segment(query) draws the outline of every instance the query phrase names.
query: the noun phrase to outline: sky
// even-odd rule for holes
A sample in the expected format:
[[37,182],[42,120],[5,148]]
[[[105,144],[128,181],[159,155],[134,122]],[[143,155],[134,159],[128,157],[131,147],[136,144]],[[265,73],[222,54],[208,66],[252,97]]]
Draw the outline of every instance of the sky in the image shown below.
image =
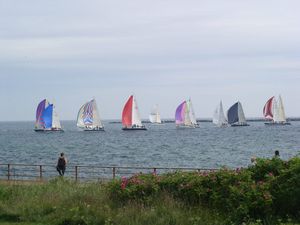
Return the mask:
[[96,98],[102,119],[121,119],[122,109],[128,97],[133,93],[136,97],[142,118],[147,118],[153,106],[158,103],[162,118],[174,118],[176,108],[184,99],[192,98],[197,118],[211,118],[214,110],[221,99],[226,110],[238,100],[242,103],[246,117],[261,117],[264,104],[272,96],[282,94],[287,117],[300,117],[300,12],[300,1],[296,0],[244,0],[190,0],[184,1],[180,0],[112,0],[108,1],[98,0],[25,0],[0,0],[0,103],[0,121],[13,121],[34,120],[37,104],[45,98],[54,103],[62,120],[75,120],[80,106],[92,98]]

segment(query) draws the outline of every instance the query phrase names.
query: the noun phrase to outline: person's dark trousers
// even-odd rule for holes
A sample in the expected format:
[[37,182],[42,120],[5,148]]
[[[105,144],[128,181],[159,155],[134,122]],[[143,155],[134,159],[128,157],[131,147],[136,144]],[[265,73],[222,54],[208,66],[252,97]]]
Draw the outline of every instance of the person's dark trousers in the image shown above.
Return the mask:
[[63,168],[57,167],[57,170],[60,176],[64,176],[65,168]]

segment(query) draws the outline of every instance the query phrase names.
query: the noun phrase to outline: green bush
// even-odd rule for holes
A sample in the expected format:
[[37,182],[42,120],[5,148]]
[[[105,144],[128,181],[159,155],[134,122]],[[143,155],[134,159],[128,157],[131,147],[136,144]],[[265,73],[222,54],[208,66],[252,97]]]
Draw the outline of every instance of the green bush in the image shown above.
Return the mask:
[[234,170],[222,169],[218,171],[204,172],[178,172],[160,175],[136,175],[130,178],[125,178],[118,180],[112,181],[108,187],[111,199],[125,203],[135,201],[146,204],[161,193],[169,193],[176,199],[183,202],[185,205],[195,207],[206,207],[212,210],[218,210],[222,213],[228,215],[228,223],[232,222],[239,223],[259,220],[268,221],[273,221],[270,223],[276,223],[278,215],[284,220],[288,215],[297,219],[300,211],[300,158],[294,158],[288,161],[284,161],[278,158],[271,159],[258,159],[256,165],[248,168]]

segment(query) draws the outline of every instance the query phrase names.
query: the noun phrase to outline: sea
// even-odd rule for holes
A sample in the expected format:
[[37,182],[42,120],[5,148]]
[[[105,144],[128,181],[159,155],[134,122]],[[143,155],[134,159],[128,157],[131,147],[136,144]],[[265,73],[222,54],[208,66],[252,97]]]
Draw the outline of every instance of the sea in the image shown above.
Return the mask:
[[55,165],[60,152],[64,152],[70,165],[118,166],[155,167],[180,167],[216,169],[224,166],[229,168],[248,167],[251,157],[272,158],[275,150],[279,150],[281,159],[288,159],[300,154],[300,121],[293,121],[291,126],[265,126],[263,122],[249,122],[250,126],[244,127],[234,127],[220,128],[216,127],[210,122],[200,122],[200,128],[192,129],[176,129],[174,123],[166,123],[162,125],[156,125],[146,124],[148,131],[121,131],[121,123],[114,123],[104,120],[105,132],[86,132],[78,130],[75,121],[61,121],[64,131],[51,133],[33,132],[34,122],[0,122],[0,163],[42,164]]

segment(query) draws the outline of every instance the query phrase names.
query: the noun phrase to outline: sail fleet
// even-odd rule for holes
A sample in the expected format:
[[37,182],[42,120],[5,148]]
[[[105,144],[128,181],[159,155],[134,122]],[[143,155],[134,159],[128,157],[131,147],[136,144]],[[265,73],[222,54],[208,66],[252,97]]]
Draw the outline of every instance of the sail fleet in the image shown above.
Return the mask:
[[[47,99],[43,99],[38,105],[36,111],[36,119],[34,129],[35,132],[63,131],[60,122],[59,117],[54,104],[49,102]],[[234,103],[227,111],[226,117],[223,108],[222,100],[220,101],[213,113],[212,121],[217,127],[221,127],[234,126],[232,127],[248,126],[241,102]],[[80,108],[77,115],[77,127],[84,131],[104,131],[104,127],[101,121],[99,112],[96,101],[97,100],[93,99],[83,104]],[[122,115],[122,130],[128,131],[133,130],[148,130],[142,123],[136,98],[134,95],[130,95],[123,108]],[[285,116],[285,111],[282,98],[279,94],[278,99],[274,96],[268,99],[263,108],[263,115],[266,121],[265,125],[290,125]],[[175,111],[175,122],[176,128],[196,128],[200,127],[199,123],[197,122],[191,98],[185,100],[179,104]],[[160,112],[158,105],[156,104],[151,111],[149,117],[150,124],[162,124]]]

